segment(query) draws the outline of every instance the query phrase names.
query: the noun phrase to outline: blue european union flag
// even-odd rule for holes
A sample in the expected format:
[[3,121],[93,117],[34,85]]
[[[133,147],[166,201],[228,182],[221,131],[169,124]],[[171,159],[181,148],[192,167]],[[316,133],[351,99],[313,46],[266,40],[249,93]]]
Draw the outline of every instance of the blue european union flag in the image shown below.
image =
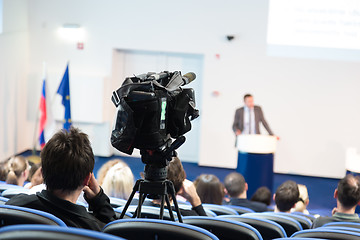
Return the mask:
[[59,87],[57,91],[57,93],[61,95],[62,97],[62,104],[64,105],[65,109],[64,123],[63,128],[68,131],[70,128],[72,124],[71,117],[70,96],[69,76],[68,68],[68,63],[63,77]]

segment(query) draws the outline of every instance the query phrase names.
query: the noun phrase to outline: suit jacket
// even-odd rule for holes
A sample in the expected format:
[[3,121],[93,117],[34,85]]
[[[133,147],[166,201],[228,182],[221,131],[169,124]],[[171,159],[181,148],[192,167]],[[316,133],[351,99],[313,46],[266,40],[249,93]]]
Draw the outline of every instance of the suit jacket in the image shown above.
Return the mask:
[[[274,135],[264,117],[262,110],[260,106],[254,106],[255,122],[255,130],[256,134],[260,134],[260,130],[259,126],[260,122],[264,125],[265,129],[267,130],[270,135]],[[235,133],[238,128],[241,132],[243,132],[244,126],[244,107],[240,107],[242,108],[237,109],[235,115],[233,126],[233,130]]]

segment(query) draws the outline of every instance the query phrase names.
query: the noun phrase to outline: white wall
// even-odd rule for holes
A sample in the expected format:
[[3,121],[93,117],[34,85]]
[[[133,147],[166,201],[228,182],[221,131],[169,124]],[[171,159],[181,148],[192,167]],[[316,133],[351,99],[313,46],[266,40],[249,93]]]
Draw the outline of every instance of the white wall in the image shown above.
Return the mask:
[[25,0],[15,0],[17,1],[3,0],[3,31],[0,35],[0,126],[0,161],[10,156],[15,153],[31,148],[32,144],[33,130],[33,125],[27,119],[26,96],[33,93],[26,91],[27,79],[28,53],[27,3]]
[[[254,94],[256,103],[262,106],[266,117],[274,132],[281,137],[276,157],[275,170],[277,172],[333,177],[340,177],[344,174],[345,164],[345,149],[350,146],[360,147],[359,131],[360,112],[357,105],[360,101],[360,95],[356,93],[360,86],[358,79],[360,68],[358,62],[348,62],[268,57],[266,53],[266,36],[268,1],[264,0],[247,1],[243,0],[219,1],[167,1],[163,0],[145,1],[129,1],[109,0],[105,1],[85,0],[72,1],[68,0],[32,0],[28,2],[29,26],[29,67],[28,92],[39,93],[43,60],[47,62],[49,72],[60,77],[57,79],[50,79],[50,84],[58,85],[68,59],[70,61],[72,74],[97,76],[104,81],[105,88],[103,108],[104,113],[103,120],[109,122],[112,104],[109,100],[111,91],[106,84],[112,73],[112,49],[131,49],[204,54],[203,88],[200,161],[213,166],[236,167],[236,151],[233,147],[234,137],[231,128],[235,109],[241,105],[243,94],[249,92]],[[56,30],[65,23],[75,23],[83,26],[87,34],[84,44],[84,50],[76,50],[76,44],[62,41],[57,35]],[[237,37],[229,43],[224,36],[232,34]],[[33,104],[29,104],[27,111],[38,101],[37,93]],[[217,91],[221,94],[215,98],[212,91]],[[28,114],[30,118],[34,119],[34,115]]]

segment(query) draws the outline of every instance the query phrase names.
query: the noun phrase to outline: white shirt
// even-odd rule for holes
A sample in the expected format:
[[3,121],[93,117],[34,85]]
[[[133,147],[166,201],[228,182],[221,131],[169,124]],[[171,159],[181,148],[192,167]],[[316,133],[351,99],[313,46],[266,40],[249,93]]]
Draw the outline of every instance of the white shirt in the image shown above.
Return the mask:
[[[244,128],[242,133],[245,134],[256,134],[255,127],[255,117],[254,108],[249,108],[245,106],[244,109]],[[250,116],[251,118],[251,123],[250,120]]]

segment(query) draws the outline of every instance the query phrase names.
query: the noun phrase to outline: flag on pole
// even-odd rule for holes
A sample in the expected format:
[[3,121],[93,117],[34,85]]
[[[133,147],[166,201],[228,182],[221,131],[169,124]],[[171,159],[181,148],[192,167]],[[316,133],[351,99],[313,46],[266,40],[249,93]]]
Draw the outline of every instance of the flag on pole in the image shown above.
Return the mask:
[[39,124],[40,124],[39,128],[40,132],[39,137],[39,142],[42,150],[45,144],[45,127],[47,119],[46,100],[46,80],[44,77],[42,88],[42,92],[40,102],[40,119]]
[[59,87],[57,91],[57,93],[61,95],[62,97],[62,103],[64,106],[65,110],[64,119],[64,123],[63,128],[68,131],[70,128],[72,123],[71,121],[71,117],[70,98],[70,91],[69,80],[68,63],[63,77]]

